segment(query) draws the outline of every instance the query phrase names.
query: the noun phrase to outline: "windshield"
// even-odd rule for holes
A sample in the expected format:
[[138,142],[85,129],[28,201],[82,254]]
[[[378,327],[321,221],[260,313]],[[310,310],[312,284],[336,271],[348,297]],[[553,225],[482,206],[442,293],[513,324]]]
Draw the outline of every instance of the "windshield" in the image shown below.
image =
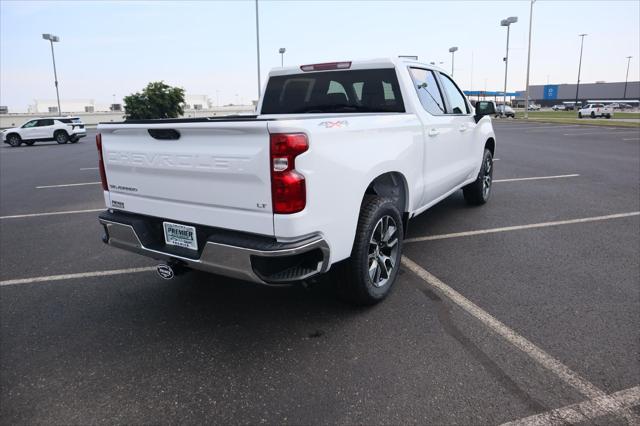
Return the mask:
[[266,89],[261,114],[322,113],[344,113],[365,112],[369,113],[386,112],[405,112],[395,70],[389,69],[356,70],[306,73],[282,76],[275,76],[270,78]]

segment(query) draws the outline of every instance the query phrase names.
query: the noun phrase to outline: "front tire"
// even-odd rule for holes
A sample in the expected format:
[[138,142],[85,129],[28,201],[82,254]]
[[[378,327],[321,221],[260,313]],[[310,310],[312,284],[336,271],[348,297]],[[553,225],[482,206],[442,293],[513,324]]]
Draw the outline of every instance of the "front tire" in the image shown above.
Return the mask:
[[7,137],[7,140],[10,146],[14,147],[18,147],[20,146],[22,142],[21,137],[17,134],[12,134]]
[[590,113],[590,117],[593,119],[595,119],[595,117],[596,117],[594,112],[593,111]]
[[578,114],[578,118],[581,119],[582,119],[582,114],[580,111]]
[[69,137],[67,133],[64,131],[57,131],[54,135],[54,137],[57,143],[60,144],[65,144],[69,141]]
[[390,292],[396,279],[400,266],[404,232],[401,214],[392,200],[375,196],[367,196],[361,209],[351,257],[338,266],[336,273],[338,291],[341,296],[356,305],[367,306],[373,305],[383,300]]
[[493,166],[493,159],[491,151],[485,148],[481,167],[477,179],[463,188],[463,194],[466,202],[471,205],[480,205],[484,204],[489,200],[491,193]]

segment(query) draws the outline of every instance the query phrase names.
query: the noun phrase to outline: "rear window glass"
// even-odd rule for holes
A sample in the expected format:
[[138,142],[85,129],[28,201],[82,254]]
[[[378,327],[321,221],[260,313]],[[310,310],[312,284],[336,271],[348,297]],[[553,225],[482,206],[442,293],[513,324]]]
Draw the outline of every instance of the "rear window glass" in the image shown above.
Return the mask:
[[321,113],[387,112],[405,112],[396,74],[394,69],[374,69],[372,70],[359,70],[320,72],[281,76],[275,76],[270,78],[266,89],[261,114]]

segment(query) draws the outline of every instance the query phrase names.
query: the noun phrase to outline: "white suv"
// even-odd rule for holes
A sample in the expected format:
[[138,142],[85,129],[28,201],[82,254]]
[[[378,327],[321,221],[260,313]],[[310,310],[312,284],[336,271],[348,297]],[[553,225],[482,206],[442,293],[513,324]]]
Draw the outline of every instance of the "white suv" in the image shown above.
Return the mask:
[[64,144],[68,142],[75,143],[81,138],[86,136],[86,130],[84,125],[78,117],[45,117],[31,120],[27,122],[20,127],[6,129],[2,131],[2,141],[14,147],[18,147],[23,143],[30,146],[39,141],[55,141],[60,144]]

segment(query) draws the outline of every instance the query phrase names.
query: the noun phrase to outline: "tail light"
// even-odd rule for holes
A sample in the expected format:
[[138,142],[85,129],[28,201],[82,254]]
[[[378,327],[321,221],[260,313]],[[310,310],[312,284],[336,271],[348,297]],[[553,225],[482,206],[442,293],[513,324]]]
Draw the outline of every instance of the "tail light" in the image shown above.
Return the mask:
[[108,192],[108,186],[105,169],[104,164],[102,146],[101,134],[97,132],[96,137],[96,145],[98,153],[98,159],[99,171],[103,190]]
[[306,188],[304,176],[295,170],[295,158],[299,155],[308,150],[308,140],[306,135],[302,133],[279,133],[270,135],[271,182],[272,186],[272,194],[273,212],[279,214],[289,214],[298,212],[304,209],[306,205]]

